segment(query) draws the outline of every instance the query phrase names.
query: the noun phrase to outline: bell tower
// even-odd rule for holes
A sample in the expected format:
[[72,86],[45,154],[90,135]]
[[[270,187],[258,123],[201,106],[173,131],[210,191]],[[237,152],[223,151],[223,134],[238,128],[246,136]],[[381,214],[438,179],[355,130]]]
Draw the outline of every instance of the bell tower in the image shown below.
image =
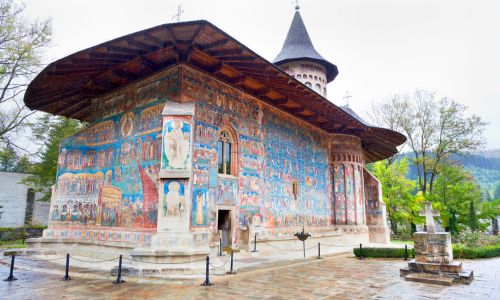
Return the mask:
[[331,63],[321,56],[315,49],[309,36],[299,11],[298,3],[295,7],[295,13],[286,38],[281,51],[275,59],[273,63],[298,80],[319,94],[326,98],[327,96],[327,84],[335,79],[338,73],[337,66]]

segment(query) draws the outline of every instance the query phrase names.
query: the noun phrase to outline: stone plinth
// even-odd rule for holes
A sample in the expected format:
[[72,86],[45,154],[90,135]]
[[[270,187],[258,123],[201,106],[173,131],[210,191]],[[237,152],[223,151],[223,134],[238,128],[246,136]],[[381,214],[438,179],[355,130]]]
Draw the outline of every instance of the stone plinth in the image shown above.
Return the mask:
[[409,262],[407,268],[400,270],[400,276],[405,277],[406,280],[411,281],[444,285],[450,285],[454,282],[469,283],[473,280],[473,272],[470,270],[463,270],[461,262],[453,261],[453,257],[450,233],[444,232],[432,233],[422,232],[418,232],[413,235],[414,243],[415,259]]
[[415,261],[419,263],[434,263],[438,264],[449,263],[453,261],[453,255],[451,243],[451,237],[450,233],[446,232],[430,233],[422,232],[414,233],[414,239]]

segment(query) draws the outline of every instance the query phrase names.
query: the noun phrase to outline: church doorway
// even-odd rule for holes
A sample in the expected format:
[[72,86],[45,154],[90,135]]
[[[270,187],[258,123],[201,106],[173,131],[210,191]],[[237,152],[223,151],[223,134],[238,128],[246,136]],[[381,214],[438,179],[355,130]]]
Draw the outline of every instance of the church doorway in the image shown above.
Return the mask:
[[218,217],[217,221],[219,234],[222,241],[222,247],[230,246],[232,245],[231,228],[232,227],[231,222],[231,211],[229,210],[224,210],[220,209],[222,210],[218,210]]

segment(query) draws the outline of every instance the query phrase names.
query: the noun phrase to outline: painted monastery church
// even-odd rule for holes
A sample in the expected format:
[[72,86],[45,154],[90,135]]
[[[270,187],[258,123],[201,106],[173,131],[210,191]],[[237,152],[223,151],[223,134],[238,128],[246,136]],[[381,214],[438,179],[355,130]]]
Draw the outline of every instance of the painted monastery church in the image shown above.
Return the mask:
[[281,51],[272,64],[211,23],[203,20],[162,25],[124,36],[78,52],[50,64],[30,84],[23,101],[30,108],[89,122],[89,126],[63,142],[60,147],[56,183],[53,187],[48,228],[33,246],[58,248],[78,244],[83,251],[118,249],[138,259],[168,261],[177,257],[204,255],[217,251],[219,243],[248,250],[256,233],[259,241],[269,242],[295,239],[293,234],[303,228],[316,239],[336,237],[338,241],[388,243],[389,236],[380,184],[365,168],[365,164],[392,156],[405,139],[401,134],[366,123],[348,107],[339,107],[327,100],[327,85],[338,76],[338,68],[316,52],[297,8]]

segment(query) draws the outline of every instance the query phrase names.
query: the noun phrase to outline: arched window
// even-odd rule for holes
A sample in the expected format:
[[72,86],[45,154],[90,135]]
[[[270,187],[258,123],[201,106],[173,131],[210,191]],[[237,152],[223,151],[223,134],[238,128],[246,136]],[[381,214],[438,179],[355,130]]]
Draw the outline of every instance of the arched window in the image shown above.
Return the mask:
[[312,86],[310,82],[306,82],[305,85],[310,88],[312,87]]
[[321,88],[320,84],[316,84],[315,86],[315,90],[319,93],[321,93]]
[[301,79],[301,75],[299,73],[297,76],[297,79]]
[[237,140],[236,135],[232,129],[225,128],[220,131],[217,145],[218,161],[218,173],[221,174],[232,175],[237,176]]

